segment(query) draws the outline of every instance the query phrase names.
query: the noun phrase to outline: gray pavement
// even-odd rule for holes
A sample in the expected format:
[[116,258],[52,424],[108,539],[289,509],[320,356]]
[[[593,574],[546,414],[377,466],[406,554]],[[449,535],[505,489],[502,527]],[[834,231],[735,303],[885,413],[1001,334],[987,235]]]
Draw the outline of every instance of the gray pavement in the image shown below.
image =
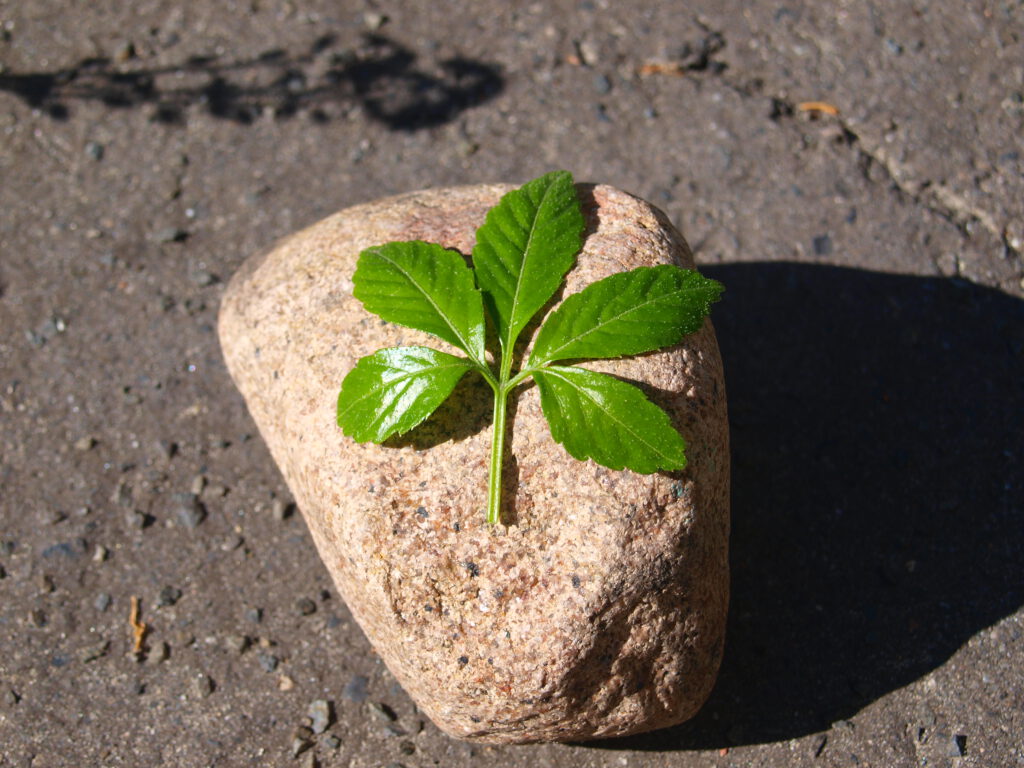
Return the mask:
[[[71,3],[43,0],[0,4],[0,767],[157,765],[486,766],[1024,766],[1024,407],[1024,7],[1022,3],[436,2]],[[221,360],[214,329],[222,286],[245,257],[345,206],[419,188],[492,181],[521,182],[555,167],[628,190],[659,205],[684,232],[705,269],[728,287],[715,313],[730,394],[734,468],[733,605],[720,684],[699,717],[677,729],[610,743],[490,748],[456,743],[425,721],[381,665],[335,591]],[[326,734],[296,734],[315,699],[333,702]],[[139,597],[148,653],[132,654],[131,597]]]

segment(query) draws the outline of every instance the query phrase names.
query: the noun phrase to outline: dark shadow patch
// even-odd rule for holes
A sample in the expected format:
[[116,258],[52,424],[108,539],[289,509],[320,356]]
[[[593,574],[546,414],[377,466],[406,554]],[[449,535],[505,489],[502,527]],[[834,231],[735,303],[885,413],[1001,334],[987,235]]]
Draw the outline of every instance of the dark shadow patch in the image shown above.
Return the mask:
[[389,438],[382,444],[389,448],[412,447],[418,450],[426,450],[447,442],[461,441],[488,428],[493,420],[493,391],[480,374],[471,371],[461,379],[449,397],[425,420],[406,434]]
[[73,102],[94,101],[113,109],[150,108],[152,121],[172,125],[184,124],[189,107],[200,105],[209,116],[248,125],[266,111],[283,120],[308,111],[314,124],[323,124],[346,114],[353,106],[361,105],[368,117],[396,131],[412,131],[445,124],[465,110],[496,97],[505,84],[497,66],[460,57],[422,64],[411,50],[382,35],[367,35],[355,50],[339,49],[336,37],[329,34],[317,38],[306,51],[296,53],[274,48],[246,60],[230,60],[217,56],[192,56],[176,66],[139,68],[134,61],[120,65],[105,57],[90,57],[69,68],[51,72],[0,74],[0,88],[56,119],[69,119]]
[[1018,610],[1024,602],[1024,490],[1020,470],[1024,449],[1024,301],[965,281],[896,275],[816,265],[761,263],[703,267],[703,272],[726,285],[725,297],[713,312],[726,369],[733,459],[732,599],[725,654],[718,685],[697,718],[676,728],[602,743],[605,748],[639,750],[706,749],[781,741],[820,731],[941,666],[975,634]]

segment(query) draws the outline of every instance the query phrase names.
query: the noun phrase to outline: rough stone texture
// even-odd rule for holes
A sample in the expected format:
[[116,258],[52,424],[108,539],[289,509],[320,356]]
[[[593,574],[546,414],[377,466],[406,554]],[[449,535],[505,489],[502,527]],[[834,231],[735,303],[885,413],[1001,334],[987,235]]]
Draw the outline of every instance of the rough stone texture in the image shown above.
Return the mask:
[[[686,472],[643,476],[574,461],[550,436],[533,386],[518,396],[506,475],[505,509],[516,521],[510,528],[486,526],[483,510],[486,494],[490,399],[484,384],[469,380],[460,386],[455,401],[407,437],[381,446],[352,443],[335,425],[334,410],[339,383],[358,358],[386,345],[424,343],[446,348],[431,336],[378,321],[351,294],[351,277],[360,249],[390,240],[426,239],[469,253],[475,229],[506,187],[478,186],[415,193],[348,209],[283,241],[269,253],[249,260],[229,284],[220,313],[220,338],[230,369],[312,531],[321,555],[356,618],[399,681],[439,726],[457,737],[491,742],[560,741],[630,734],[678,723],[694,714],[711,690],[722,651],[728,591],[728,436],[722,368],[711,323],[676,349],[592,366],[643,384],[654,401],[669,411],[689,443]],[[662,215],[642,201],[609,187],[579,187],[589,224],[584,248],[566,283],[567,294],[616,271],[665,262],[693,266],[688,246]]]

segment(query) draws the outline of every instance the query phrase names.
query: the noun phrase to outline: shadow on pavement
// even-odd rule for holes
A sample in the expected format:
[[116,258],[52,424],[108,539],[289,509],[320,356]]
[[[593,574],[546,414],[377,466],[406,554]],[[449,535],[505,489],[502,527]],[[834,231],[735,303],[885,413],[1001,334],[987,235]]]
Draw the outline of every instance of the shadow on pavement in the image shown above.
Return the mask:
[[381,35],[365,35],[362,45],[353,50],[338,48],[334,37],[328,34],[316,40],[307,52],[294,54],[278,49],[267,51],[252,59],[239,61],[215,56],[192,57],[179,65],[143,68],[130,59],[119,64],[105,57],[87,59],[70,68],[49,72],[0,74],[0,90],[7,91],[58,120],[69,119],[73,101],[97,101],[112,109],[149,106],[154,122],[183,125],[188,107],[199,104],[208,115],[248,125],[267,110],[281,120],[305,112],[317,123],[335,119],[331,105],[361,105],[369,117],[395,131],[411,131],[445,124],[464,110],[497,96],[503,88],[503,79],[495,66],[459,57],[419,66],[414,52]]
[[732,428],[733,477],[732,600],[726,650],[718,685],[695,720],[673,729],[602,743],[607,748],[652,750],[707,749],[783,740],[819,731],[940,666],[975,634],[1024,605],[1024,301],[962,281],[894,275],[825,266],[778,263],[709,266],[702,271],[726,284],[726,296],[713,313],[725,362]]

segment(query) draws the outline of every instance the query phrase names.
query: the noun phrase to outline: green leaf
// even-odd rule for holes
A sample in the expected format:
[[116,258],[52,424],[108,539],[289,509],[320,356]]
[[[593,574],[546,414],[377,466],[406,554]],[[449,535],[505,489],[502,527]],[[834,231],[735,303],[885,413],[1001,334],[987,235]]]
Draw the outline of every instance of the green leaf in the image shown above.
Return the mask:
[[686,466],[685,441],[673,427],[667,414],[647,399],[643,392],[634,386],[607,375],[576,367],[551,366],[534,372],[540,394],[542,410],[549,424],[553,438],[564,446],[573,457],[582,460],[589,458],[604,466],[617,470],[628,468],[639,473],[648,474],[659,470],[679,470]]
[[487,213],[485,222],[476,233],[477,241],[473,251],[473,261],[479,285],[484,292],[505,354],[510,355],[519,333],[557,290],[564,276],[573,265],[580,247],[584,221],[571,175],[564,170],[544,175],[505,195],[497,205]]
[[582,358],[606,358],[637,354],[676,344],[685,336],[700,329],[712,303],[718,299],[722,289],[721,284],[694,271],[667,265],[643,267],[609,276],[568,297],[548,318],[539,331],[527,367],[540,366],[552,361]]
[[393,434],[407,432],[428,417],[450,394],[463,375],[476,366],[468,360],[425,347],[412,346],[380,349],[368,356],[361,358],[344,379],[338,399],[337,420],[345,433],[359,442],[381,442]]
[[413,241],[390,243],[361,251],[353,278],[355,295],[368,310],[391,322],[431,333],[462,349],[478,364],[484,362],[485,328],[481,293],[475,287],[473,273],[460,254],[433,243]]

